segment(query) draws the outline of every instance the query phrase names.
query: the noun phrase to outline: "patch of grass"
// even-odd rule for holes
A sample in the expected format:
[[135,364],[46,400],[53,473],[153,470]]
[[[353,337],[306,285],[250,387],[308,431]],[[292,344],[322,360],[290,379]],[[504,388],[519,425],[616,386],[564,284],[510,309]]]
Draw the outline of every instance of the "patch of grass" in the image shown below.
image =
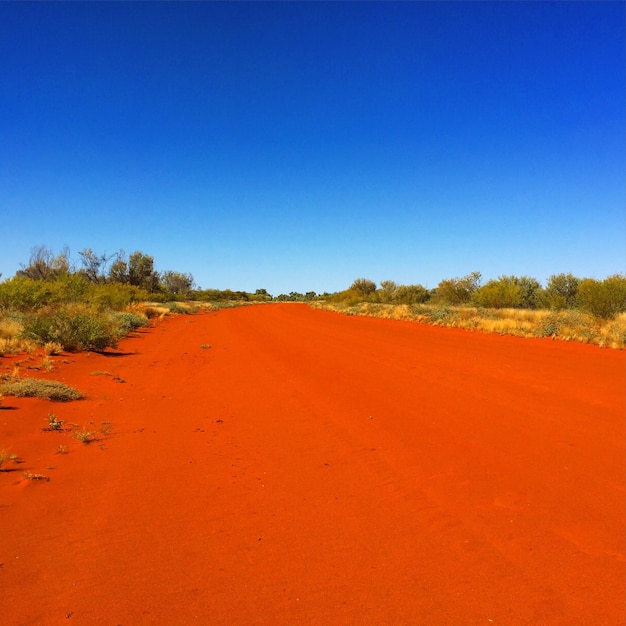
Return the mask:
[[106,371],[97,370],[90,373],[90,376],[108,376],[112,377],[114,375],[113,374],[107,371]]
[[200,347],[202,349],[210,349],[211,347],[211,345],[209,344],[201,344]]
[[36,397],[61,402],[76,400],[80,399],[84,397],[79,391],[69,386],[57,381],[52,381],[27,378],[15,379],[0,383],[0,393],[10,396],[21,397]]
[[2,469],[2,465],[8,461],[16,461],[19,459],[18,455],[3,450],[1,451],[0,452],[0,471],[5,471],[3,470]]
[[66,447],[62,445],[59,445],[57,449],[56,454],[62,454],[60,455],[67,454],[67,452],[68,452]]
[[72,437],[83,443],[87,445],[95,441],[96,441],[96,437],[97,433],[95,431],[83,428],[80,430],[72,433]]

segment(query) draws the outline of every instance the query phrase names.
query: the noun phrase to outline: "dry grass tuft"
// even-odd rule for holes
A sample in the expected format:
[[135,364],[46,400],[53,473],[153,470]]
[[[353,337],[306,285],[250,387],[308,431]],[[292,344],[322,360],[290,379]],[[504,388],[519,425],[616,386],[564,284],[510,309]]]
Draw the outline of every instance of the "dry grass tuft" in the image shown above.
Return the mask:
[[93,442],[97,439],[95,431],[83,428],[80,430],[72,433],[72,437],[80,441],[85,444],[89,444]]
[[63,351],[63,347],[60,343],[56,342],[46,342],[43,347],[43,351],[46,356],[55,356],[61,354]]
[[13,453],[10,453],[4,450],[3,450],[1,451],[0,452],[0,471],[4,471],[2,469],[2,465],[8,461],[18,461],[19,459],[18,455]]

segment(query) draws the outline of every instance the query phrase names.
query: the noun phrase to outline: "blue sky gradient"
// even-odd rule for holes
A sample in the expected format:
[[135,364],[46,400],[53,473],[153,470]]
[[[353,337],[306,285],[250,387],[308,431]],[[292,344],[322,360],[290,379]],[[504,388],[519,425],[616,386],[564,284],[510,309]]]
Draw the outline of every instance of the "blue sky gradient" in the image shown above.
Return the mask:
[[599,278],[626,270],[625,163],[625,11],[623,2],[346,2],[0,3],[0,210],[3,232],[0,261],[3,278],[13,275],[35,245],[101,252],[140,250],[155,257],[157,269],[191,272],[202,288],[267,289],[272,293],[341,290],[358,277],[435,286],[440,280],[478,270],[487,279],[503,274],[531,275],[543,281],[552,273],[566,272]]

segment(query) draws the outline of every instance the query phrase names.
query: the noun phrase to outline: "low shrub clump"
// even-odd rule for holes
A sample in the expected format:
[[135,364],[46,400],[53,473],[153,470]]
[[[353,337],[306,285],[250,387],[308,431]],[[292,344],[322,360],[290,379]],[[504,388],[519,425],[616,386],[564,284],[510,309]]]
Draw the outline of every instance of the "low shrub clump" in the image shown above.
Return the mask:
[[144,316],[130,312],[118,312],[111,315],[112,320],[117,327],[123,334],[127,334],[137,329],[148,325],[148,319]]
[[28,378],[21,379],[10,379],[4,382],[0,382],[0,393],[8,396],[21,397],[36,397],[61,402],[82,399],[84,395],[77,390],[61,382]]

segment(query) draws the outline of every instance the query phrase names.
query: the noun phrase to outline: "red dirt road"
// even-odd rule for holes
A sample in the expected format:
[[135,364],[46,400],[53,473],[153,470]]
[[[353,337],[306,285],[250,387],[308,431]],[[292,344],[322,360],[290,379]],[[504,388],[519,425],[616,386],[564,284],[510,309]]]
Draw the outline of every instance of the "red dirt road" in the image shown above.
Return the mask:
[[[296,305],[264,305],[168,319],[150,331],[122,342],[119,354],[69,356],[45,377],[69,382],[88,394],[87,400],[66,404],[6,397],[0,413],[0,447],[20,455],[23,462],[0,474],[0,620],[4,625],[49,624],[399,625],[404,624],[624,624],[626,620],[626,520],[625,353],[576,344],[495,336],[394,321],[345,317]],[[113,430],[88,446],[60,432],[41,432],[51,410],[61,419],[95,429],[110,421]],[[45,473],[50,482],[23,479],[23,471]],[[62,444],[68,454],[54,454]]]

